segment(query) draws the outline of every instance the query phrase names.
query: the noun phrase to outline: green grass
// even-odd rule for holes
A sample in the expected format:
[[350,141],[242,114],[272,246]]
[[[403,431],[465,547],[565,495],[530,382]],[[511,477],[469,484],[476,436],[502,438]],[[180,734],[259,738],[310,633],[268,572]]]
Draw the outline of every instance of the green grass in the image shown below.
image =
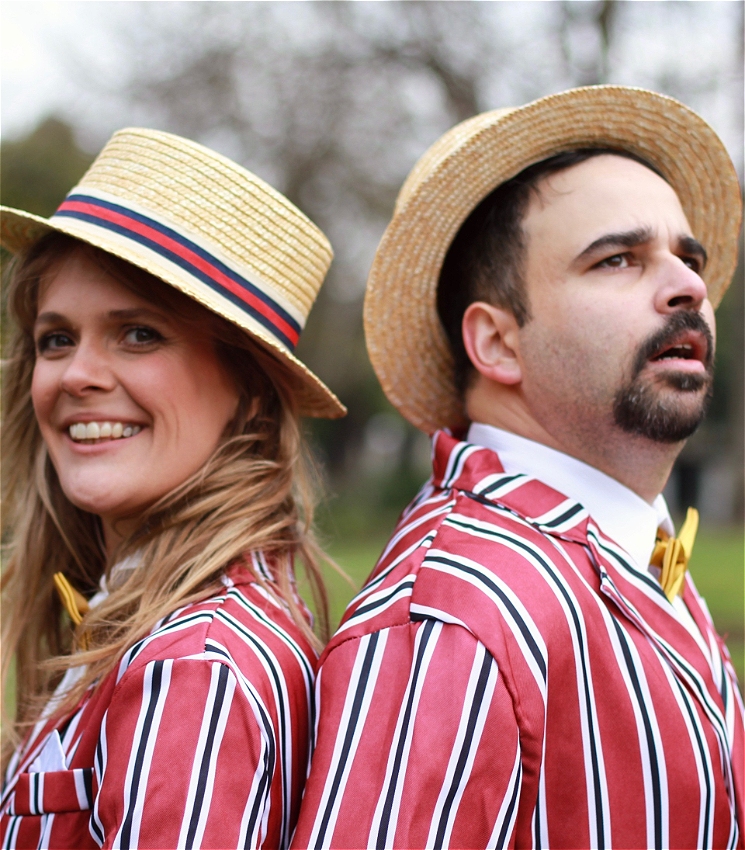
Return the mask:
[[[745,595],[743,587],[745,572],[744,560],[745,540],[742,530],[732,528],[712,529],[702,528],[698,536],[690,564],[691,573],[701,594],[705,597],[718,631],[726,640],[741,686],[745,679]],[[327,568],[325,572],[330,603],[331,627],[335,628],[348,602],[370,573],[386,542],[386,535],[380,535],[362,539],[339,539],[330,545],[330,553],[353,582],[354,587],[336,573]]]
[[706,600],[718,632],[725,638],[742,688],[745,678],[745,536],[742,530],[733,528],[711,529],[703,527],[698,535],[690,563],[690,570],[699,591]]

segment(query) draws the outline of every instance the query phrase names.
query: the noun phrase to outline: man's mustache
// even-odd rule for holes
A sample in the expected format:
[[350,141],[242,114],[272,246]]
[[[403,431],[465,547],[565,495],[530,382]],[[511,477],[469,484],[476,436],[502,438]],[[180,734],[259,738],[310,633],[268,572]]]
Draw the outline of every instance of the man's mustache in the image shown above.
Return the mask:
[[649,337],[642,343],[635,359],[632,376],[636,377],[642,370],[650,359],[658,353],[675,344],[677,337],[684,331],[700,332],[705,339],[706,349],[703,362],[707,372],[711,372],[713,367],[714,347],[713,335],[709,326],[699,311],[679,310],[668,317],[664,326]]

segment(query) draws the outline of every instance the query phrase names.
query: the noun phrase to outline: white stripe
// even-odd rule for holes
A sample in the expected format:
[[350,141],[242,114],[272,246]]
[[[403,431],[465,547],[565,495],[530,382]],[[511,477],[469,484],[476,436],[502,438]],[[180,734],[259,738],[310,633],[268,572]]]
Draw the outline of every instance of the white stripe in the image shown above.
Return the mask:
[[[523,474],[509,474],[505,472],[500,472],[485,476],[474,486],[472,491],[476,494],[482,495],[489,500],[504,496],[523,486],[532,479]],[[483,492],[504,478],[504,483],[499,487],[487,493]]]
[[[519,789],[522,783],[521,754],[520,744],[518,739],[516,750],[515,759],[509,781],[506,786],[501,805],[491,834],[486,844],[486,848],[497,848],[497,841],[505,823],[508,812],[508,807],[517,787]],[[519,790],[507,823],[507,827],[504,831],[507,838],[507,843],[500,845],[500,848],[512,846],[511,838],[515,824],[520,801]],[[548,843],[542,846],[548,847]]]
[[[712,780],[711,801],[709,813],[709,820],[710,826],[708,834],[704,835],[704,830],[706,811],[704,790],[705,786],[705,773],[713,780],[713,774],[708,745],[704,732],[700,725],[699,715],[694,706],[691,698],[676,680],[669,665],[664,659],[658,657],[660,667],[667,680],[672,694],[677,704],[688,733],[688,740],[695,763],[699,789],[699,819],[697,840],[694,846],[699,848],[712,847],[713,824],[716,799],[716,791]],[[695,734],[688,711],[684,707],[683,702],[688,704],[696,722],[707,761],[705,766],[702,761],[700,752],[695,740]]]
[[284,671],[279,661],[266,643],[262,641],[242,623],[222,609],[218,612],[217,619],[231,626],[234,636],[241,641],[252,654],[263,670],[272,692],[277,720],[277,758],[281,773],[283,801],[282,805],[283,819],[283,833],[289,829],[289,819],[291,811],[291,799],[293,760],[293,738],[291,701]]
[[[610,806],[602,745],[588,639],[583,608],[557,564],[545,554],[544,559],[550,563],[550,574],[544,568],[539,570],[563,611],[571,640],[576,679],[577,695],[582,739],[588,809],[588,822],[590,846],[608,846],[612,834]],[[550,541],[575,574],[579,572],[569,558],[560,542],[549,536]],[[594,743],[597,763],[598,780],[600,787],[600,800],[596,798],[592,760],[592,743]],[[600,806],[604,831],[602,836],[597,834],[596,811]],[[572,613],[578,622],[579,634]],[[564,594],[570,598],[568,603]],[[589,698],[589,715],[587,702]]]
[[[421,663],[417,672],[417,659],[423,638],[427,631],[426,624],[417,630],[409,679],[403,698],[390,748],[385,777],[373,817],[368,839],[368,846],[393,846],[400,807],[408,757],[412,743],[418,706],[431,659],[442,630],[442,623],[436,623],[432,629],[422,655]],[[389,791],[393,792],[392,806],[386,831],[379,842],[378,837]],[[403,740],[403,746],[398,774],[394,779],[393,772],[395,767],[398,745]],[[407,729],[403,728],[408,705],[412,705]]]
[[212,663],[210,685],[203,712],[201,725],[193,761],[188,791],[177,846],[182,847],[186,845],[191,819],[195,810],[196,796],[201,776],[201,768],[210,733],[221,670],[228,671],[223,701],[219,712],[207,769],[207,780],[201,802],[197,824],[190,846],[201,847],[210,811],[216,771],[216,764],[230,711],[237,681],[228,667],[218,663]]
[[[136,798],[132,801],[133,782],[139,748],[144,732],[144,726],[150,703],[155,666],[159,663],[155,661],[148,663],[144,671],[140,709],[131,746],[124,785],[123,810],[125,818],[133,802],[133,815],[129,842],[129,846],[136,848],[139,844],[139,835],[150,769],[152,765],[152,758],[169,689],[173,663],[170,659],[162,662],[162,679],[156,702],[151,725],[146,742]],[[125,820],[123,819],[112,841],[112,847],[121,848],[122,830]],[[105,775],[102,779],[102,785],[105,780]]]
[[84,769],[75,769],[73,772],[76,794],[79,807],[84,810],[90,808],[91,802],[88,797],[84,779]]
[[[266,833],[270,808],[272,775],[276,769],[277,759],[281,757],[277,750],[275,731],[269,714],[256,689],[244,676],[237,680],[239,688],[245,697],[254,716],[256,726],[260,734],[260,750],[258,755],[257,764],[250,786],[247,790],[247,798],[242,817],[237,845],[240,847],[249,846],[253,848],[262,846]],[[248,835],[249,821],[253,808],[258,808],[262,815],[257,819],[253,833]],[[275,764],[269,764],[269,734],[275,749]],[[263,778],[265,780],[262,798],[259,798],[259,787]]]
[[[359,714],[350,728],[350,717],[357,694],[353,683],[360,683],[362,667],[371,641],[371,635],[367,635],[360,639],[359,646],[350,677],[350,685],[347,690],[345,701],[336,731],[336,738],[314,825],[309,840],[309,846],[316,848],[326,848],[330,847],[346,785],[366,722],[387,642],[389,631],[385,630],[378,633],[378,640],[371,662],[368,680],[360,705]],[[346,761],[332,806],[322,842],[318,843],[322,817],[326,813],[346,738],[351,727],[353,733]],[[318,714],[320,717],[321,707],[319,702]]]
[[[387,585],[364,599],[364,608],[389,597],[386,602],[365,612],[359,613],[355,612],[348,621],[338,628],[336,634],[340,634],[347,630],[377,617],[406,598],[412,596],[412,587],[416,574],[407,574],[394,584]],[[401,586],[406,584],[410,586]]]
[[[477,645],[467,686],[460,720],[449,761],[439,795],[434,808],[430,829],[425,846],[430,847],[434,846],[447,797],[450,793],[465,740],[476,690],[484,661],[487,653],[485,647],[479,641]],[[458,787],[451,803],[445,831],[438,846],[448,847],[459,805],[468,782],[479,747],[484,727],[497,681],[498,676],[496,663],[492,660],[472,739],[469,745],[468,756],[461,775],[458,779]]]

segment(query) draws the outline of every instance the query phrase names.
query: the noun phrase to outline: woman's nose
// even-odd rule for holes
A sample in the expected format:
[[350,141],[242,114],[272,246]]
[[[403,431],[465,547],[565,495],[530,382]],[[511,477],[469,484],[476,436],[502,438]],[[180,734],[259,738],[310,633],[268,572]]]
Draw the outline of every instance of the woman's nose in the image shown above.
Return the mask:
[[79,396],[98,391],[104,392],[109,391],[115,386],[116,380],[105,353],[100,347],[87,343],[81,342],[76,348],[68,362],[62,376],[62,389],[67,393],[74,396]]

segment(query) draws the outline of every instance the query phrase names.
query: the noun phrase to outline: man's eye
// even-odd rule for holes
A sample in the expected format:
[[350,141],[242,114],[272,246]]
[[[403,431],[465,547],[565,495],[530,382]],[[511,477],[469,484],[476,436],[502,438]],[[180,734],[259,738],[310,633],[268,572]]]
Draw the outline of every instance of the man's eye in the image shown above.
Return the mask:
[[694,271],[695,273],[700,274],[702,269],[702,265],[699,259],[695,257],[681,257],[682,262]]
[[40,337],[37,341],[37,351],[40,353],[53,353],[75,345],[74,341],[68,334],[61,332],[50,332]]
[[163,340],[163,336],[159,332],[152,328],[147,326],[137,326],[127,330],[124,338],[126,343],[136,346],[147,346]]
[[607,258],[597,263],[597,267],[624,268],[628,267],[629,263],[629,258],[626,253],[622,253]]

